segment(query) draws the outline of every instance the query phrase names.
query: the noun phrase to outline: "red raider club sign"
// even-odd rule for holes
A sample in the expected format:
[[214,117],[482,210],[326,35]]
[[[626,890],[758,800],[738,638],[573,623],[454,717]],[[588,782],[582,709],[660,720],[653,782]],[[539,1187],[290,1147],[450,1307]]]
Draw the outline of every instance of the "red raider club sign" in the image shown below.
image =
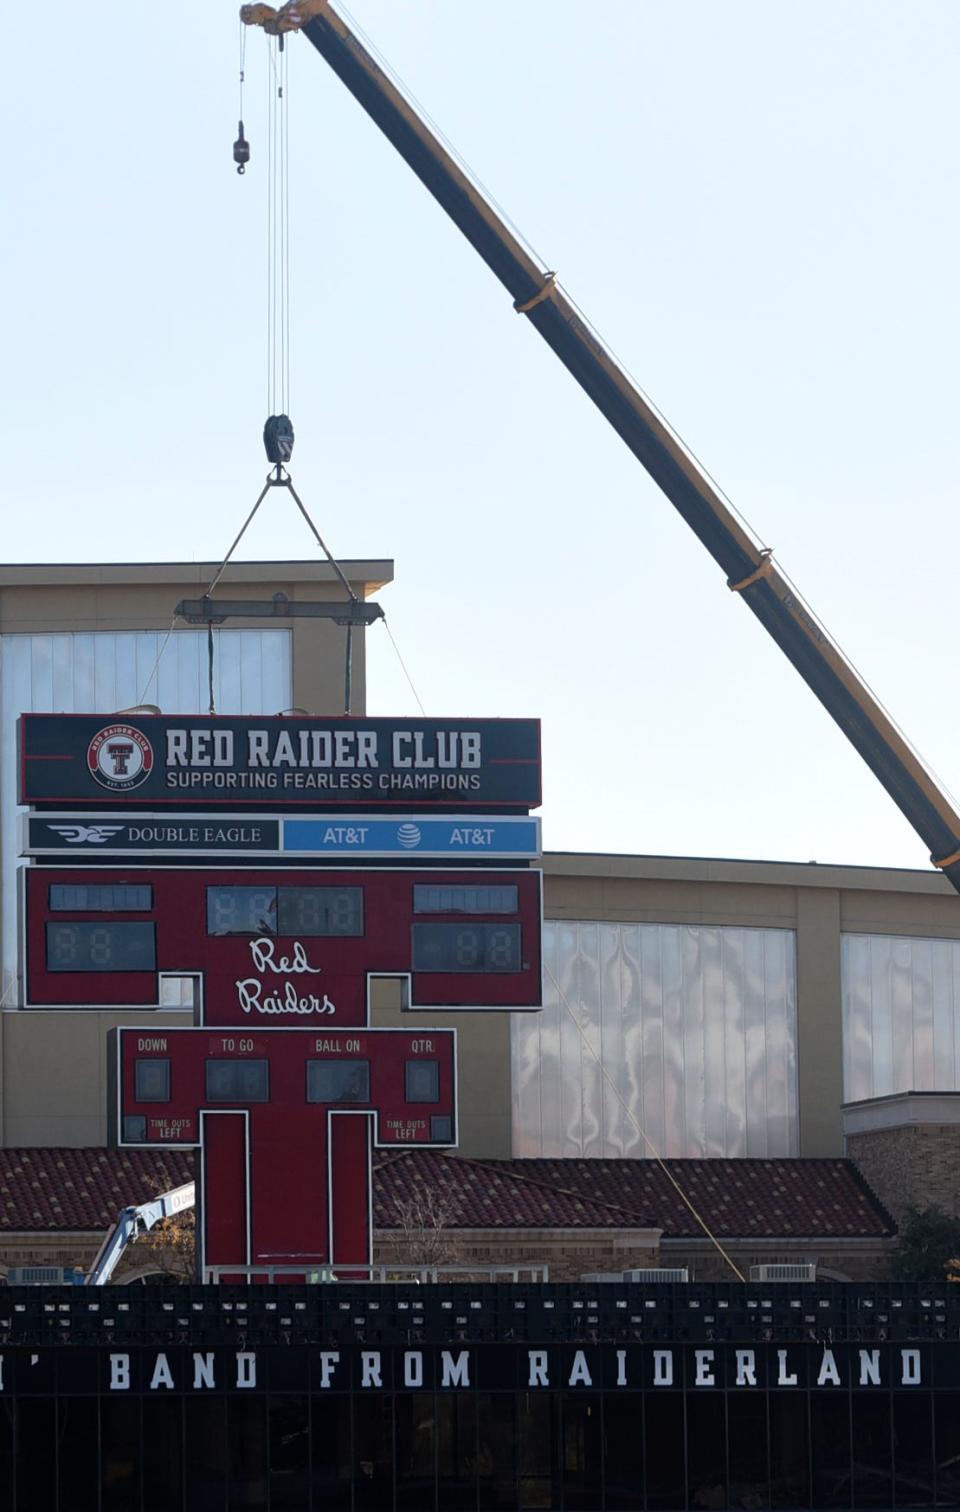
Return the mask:
[[19,720],[21,804],[120,804],[127,800],[139,804],[235,804],[422,808],[446,805],[465,812],[480,808],[530,810],[541,802],[540,728],[537,720],[403,720],[355,718],[138,717],[129,721],[97,715],[24,714]]

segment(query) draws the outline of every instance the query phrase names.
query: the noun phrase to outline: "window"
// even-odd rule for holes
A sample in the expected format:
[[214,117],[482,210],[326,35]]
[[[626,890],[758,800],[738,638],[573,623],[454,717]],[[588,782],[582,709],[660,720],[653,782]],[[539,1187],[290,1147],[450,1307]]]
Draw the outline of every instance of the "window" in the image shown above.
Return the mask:
[[771,1508],[795,1508],[812,1506],[809,1488],[809,1463],[807,1402],[805,1396],[787,1391],[774,1391],[769,1394],[769,1421],[770,1489],[769,1504]]
[[406,1061],[405,1072],[405,1093],[407,1102],[420,1103],[435,1103],[439,1101],[439,1062],[432,1060]]
[[369,1062],[365,1060],[309,1060],[307,1064],[307,1099],[308,1103],[368,1102],[370,1098],[370,1073]]
[[158,1058],[152,1059],[142,1058],[135,1061],[135,1098],[138,1103],[149,1102],[170,1102],[171,1064],[169,1058]]
[[928,1392],[893,1392],[894,1454],[896,1469],[895,1505],[899,1507],[926,1506],[933,1502],[933,1442],[931,1400]]
[[563,1425],[562,1429],[561,1464],[563,1483],[563,1504],[566,1512],[593,1512],[597,1504],[597,1488],[601,1485],[603,1474],[603,1457],[601,1427],[601,1398],[597,1393],[583,1394],[565,1393],[562,1398]]
[[853,1485],[855,1506],[859,1508],[872,1507],[890,1507],[892,1498],[892,1476],[891,1453],[892,1430],[890,1397],[885,1393],[852,1392]]
[[813,1481],[811,1504],[813,1508],[849,1508],[851,1501],[850,1411],[848,1398],[839,1392],[813,1392],[810,1396],[811,1454]]
[[235,1060],[211,1059],[206,1062],[206,1097],[209,1102],[269,1102],[269,1062],[265,1060]]

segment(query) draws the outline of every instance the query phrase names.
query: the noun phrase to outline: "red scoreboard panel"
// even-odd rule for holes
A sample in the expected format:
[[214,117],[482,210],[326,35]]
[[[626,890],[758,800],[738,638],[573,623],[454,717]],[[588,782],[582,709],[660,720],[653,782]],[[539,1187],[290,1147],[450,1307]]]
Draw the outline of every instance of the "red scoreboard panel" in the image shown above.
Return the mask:
[[160,1006],[160,974],[201,979],[202,1023],[257,1028],[315,1024],[337,1028],[367,1024],[370,977],[407,977],[409,1008],[534,1010],[542,1007],[542,874],[536,870],[320,869],[25,868],[23,907],[26,1004],[32,1007]]
[[455,1029],[365,1029],[335,1032],[319,1028],[254,1031],[193,1028],[159,1030],[141,1027],[114,1030],[116,1095],[111,1107],[111,1144],[139,1146],[174,1145],[199,1146],[202,1112],[226,1108],[247,1110],[258,1121],[276,1120],[284,1144],[306,1145],[330,1109],[373,1116],[376,1146],[451,1146],[455,1144]]
[[456,1030],[259,1028],[227,1030],[126,1028],[110,1031],[110,1143],[143,1147],[172,1145],[200,1147],[201,1265],[246,1266],[314,1264],[366,1265],[370,1262],[371,1144],[386,1148],[451,1147],[456,1144]]

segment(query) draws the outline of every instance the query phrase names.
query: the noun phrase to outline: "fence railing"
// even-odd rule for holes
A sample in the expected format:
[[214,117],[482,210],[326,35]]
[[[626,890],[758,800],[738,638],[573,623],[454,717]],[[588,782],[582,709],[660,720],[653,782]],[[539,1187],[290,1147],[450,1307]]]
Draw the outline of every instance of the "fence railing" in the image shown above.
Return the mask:
[[549,1281],[549,1265],[539,1265],[400,1265],[385,1263],[367,1265],[314,1266],[302,1264],[257,1266],[220,1265],[204,1267],[203,1278],[205,1284],[265,1281],[269,1284],[293,1279],[299,1284],[329,1284],[342,1280],[351,1282],[381,1284],[436,1283],[447,1280],[474,1280],[479,1282],[530,1283],[545,1283]]

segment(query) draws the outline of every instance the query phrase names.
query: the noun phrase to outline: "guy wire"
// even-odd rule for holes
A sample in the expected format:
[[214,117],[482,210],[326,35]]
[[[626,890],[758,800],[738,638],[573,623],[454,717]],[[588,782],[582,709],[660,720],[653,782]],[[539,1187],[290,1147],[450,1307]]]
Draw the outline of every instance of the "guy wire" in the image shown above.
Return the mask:
[[176,623],[176,616],[174,615],[171,620],[170,626],[161,645],[151,671],[138,700],[138,705],[145,703],[147,693],[158,672],[161,661],[174,630]]
[[596,1063],[601,1075],[613,1093],[626,1116],[638,1132],[662,1171],[702,1230],[740,1282],[745,1282],[745,1277],[686,1194],[667,1166],[653,1142],[648,1136],[607,1071],[590,1042],[576,1013],[563,992],[551,968],[545,962],[545,971],[557,993],[558,997],[572,1020],[583,1044]]
[[385,613],[381,619],[394,651],[418,706],[422,716],[426,718],[426,711],[392,632]]

